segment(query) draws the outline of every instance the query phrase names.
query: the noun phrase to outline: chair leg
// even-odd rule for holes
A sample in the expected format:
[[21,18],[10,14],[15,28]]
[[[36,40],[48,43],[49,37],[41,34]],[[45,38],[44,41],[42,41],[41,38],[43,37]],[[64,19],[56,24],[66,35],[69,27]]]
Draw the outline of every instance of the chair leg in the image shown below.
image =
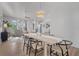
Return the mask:
[[66,48],[67,52],[66,50],[67,55],[65,56],[69,56],[68,49],[66,42],[65,43]]
[[63,50],[60,45],[59,46],[61,50],[62,56],[64,56],[63,51]]
[[37,42],[35,49],[35,57],[37,55],[37,51],[38,41]]
[[25,39],[24,39],[23,50],[24,51],[25,46],[26,42],[25,44]]
[[52,45],[50,45],[50,56],[53,56],[51,55],[52,51]]
[[31,52],[31,47],[29,47],[29,57]]
[[69,56],[68,49],[67,51],[67,56]]
[[37,49],[35,49],[35,57],[37,54]]
[[67,46],[66,44],[67,53],[66,51],[68,57],[69,55]]
[[27,43],[27,49],[26,54],[28,54],[28,47],[29,47]]
[[29,40],[28,44],[29,42],[29,57],[30,55],[32,46],[31,43],[32,45],[31,40]]
[[23,52],[25,47],[25,42],[23,46]]

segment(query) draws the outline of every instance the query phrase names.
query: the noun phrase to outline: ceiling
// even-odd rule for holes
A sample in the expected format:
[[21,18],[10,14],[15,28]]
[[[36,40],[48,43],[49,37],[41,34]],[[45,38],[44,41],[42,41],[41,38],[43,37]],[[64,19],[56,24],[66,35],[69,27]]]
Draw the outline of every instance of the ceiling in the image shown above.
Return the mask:
[[[8,3],[4,2],[6,3],[0,3],[1,5],[2,11],[4,15],[16,17],[21,18],[25,18],[25,16],[30,17],[34,16],[32,17],[34,17],[37,10],[41,9],[40,8],[44,9],[42,8],[44,7],[40,7],[40,3],[35,3],[25,2],[27,3],[23,2],[9,2],[11,3],[7,2]],[[42,5],[42,4],[41,3],[41,5]]]
[[79,3],[70,3],[62,2],[64,3],[60,2],[49,2],[51,3],[45,2],[46,3],[42,2],[41,3],[39,2],[1,2],[0,5],[1,9],[0,7],[0,10],[3,10],[1,11],[3,15],[12,16],[12,17],[25,18],[25,16],[26,16],[30,17],[34,19],[36,17],[36,13],[35,15],[36,11],[40,10],[40,9],[45,11],[45,17],[53,18],[51,17],[54,16],[55,13],[59,10],[60,11],[61,10],[62,11],[66,9],[66,10],[71,8],[75,6],[77,7],[78,6],[79,8]]

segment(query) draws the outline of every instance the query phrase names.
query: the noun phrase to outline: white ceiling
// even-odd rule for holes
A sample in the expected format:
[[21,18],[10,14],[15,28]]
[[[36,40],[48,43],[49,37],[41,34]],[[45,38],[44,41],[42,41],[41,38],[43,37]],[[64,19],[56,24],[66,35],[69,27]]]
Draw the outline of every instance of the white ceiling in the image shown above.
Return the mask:
[[[66,3],[66,2],[61,3],[61,2],[51,2],[51,3],[48,3],[46,2],[44,3],[44,2],[41,3],[41,7],[40,7],[40,3],[39,2],[4,2],[2,3],[1,1],[0,6],[1,7],[0,10],[2,10],[3,13],[1,14],[8,15],[8,16],[18,17],[18,18],[25,18],[25,16],[29,16],[29,17],[35,18],[37,16],[35,15],[36,11],[40,10],[41,9],[45,11],[46,14],[45,17],[50,17],[51,18],[52,16],[56,16],[54,15],[57,11],[56,10],[61,10],[62,11],[65,10],[65,9],[68,10],[69,9],[71,10],[73,6],[73,7],[76,6],[78,8],[79,7],[79,3]],[[71,8],[71,9],[70,8]]]
[[35,15],[36,10],[39,10],[40,8],[40,3],[30,3],[20,2],[12,3],[14,2],[8,3],[9,2],[5,3],[7,2],[3,3],[0,3],[1,5],[2,11],[4,15],[13,16],[14,17],[25,18],[25,15],[30,17]]

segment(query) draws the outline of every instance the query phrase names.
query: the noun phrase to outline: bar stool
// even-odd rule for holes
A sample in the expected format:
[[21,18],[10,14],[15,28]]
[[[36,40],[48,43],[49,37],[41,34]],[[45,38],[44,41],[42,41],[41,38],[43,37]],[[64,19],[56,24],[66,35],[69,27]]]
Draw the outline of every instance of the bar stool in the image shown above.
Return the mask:
[[[50,47],[50,55],[53,55],[51,54],[58,56],[61,54],[61,56],[69,56],[69,51],[67,50],[71,47],[72,43],[71,41],[66,40],[62,40],[62,41],[53,45],[53,46],[57,47],[57,49],[53,49],[51,44]],[[59,49],[59,50],[58,51],[58,49]]]

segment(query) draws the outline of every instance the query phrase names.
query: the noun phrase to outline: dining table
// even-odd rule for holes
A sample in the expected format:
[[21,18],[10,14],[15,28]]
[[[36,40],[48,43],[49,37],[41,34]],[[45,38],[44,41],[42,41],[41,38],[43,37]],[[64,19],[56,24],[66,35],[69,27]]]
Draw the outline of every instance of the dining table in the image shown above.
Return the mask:
[[62,41],[62,38],[57,37],[53,36],[47,35],[40,33],[24,33],[24,36],[27,36],[33,38],[37,40],[39,40],[43,42],[44,42],[44,56],[47,56],[47,44],[51,44],[52,45],[61,41]]

